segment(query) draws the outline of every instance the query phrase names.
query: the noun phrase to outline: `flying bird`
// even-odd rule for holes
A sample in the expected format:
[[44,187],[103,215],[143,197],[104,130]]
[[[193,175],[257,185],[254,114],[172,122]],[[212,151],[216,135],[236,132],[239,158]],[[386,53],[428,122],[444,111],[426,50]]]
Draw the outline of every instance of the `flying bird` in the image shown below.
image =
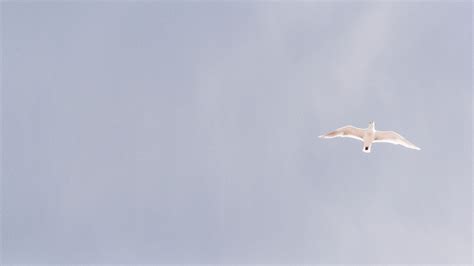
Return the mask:
[[399,134],[393,131],[379,131],[375,130],[375,122],[371,121],[373,122],[369,122],[368,128],[364,129],[358,128],[350,125],[339,128],[324,135],[319,136],[319,138],[324,138],[347,137],[356,139],[362,141],[364,144],[363,148],[363,152],[370,153],[371,149],[373,143],[389,143],[397,145],[401,145],[407,148],[418,150],[420,150],[420,148],[416,146]]

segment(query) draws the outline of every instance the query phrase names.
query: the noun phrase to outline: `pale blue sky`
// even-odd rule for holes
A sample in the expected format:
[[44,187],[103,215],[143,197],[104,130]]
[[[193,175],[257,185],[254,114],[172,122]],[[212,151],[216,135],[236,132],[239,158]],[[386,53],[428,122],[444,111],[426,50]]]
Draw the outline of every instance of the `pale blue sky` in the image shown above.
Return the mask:
[[[2,239],[2,263],[430,263],[471,263],[472,40],[471,2],[337,2],[281,3],[257,2],[180,2],[141,2],[103,3],[85,2],[67,3],[2,2]],[[350,139],[320,140],[316,136],[346,124],[362,127],[374,119],[378,130],[396,130],[423,149],[419,152],[388,144],[375,144],[370,155],[362,152],[362,143]]]

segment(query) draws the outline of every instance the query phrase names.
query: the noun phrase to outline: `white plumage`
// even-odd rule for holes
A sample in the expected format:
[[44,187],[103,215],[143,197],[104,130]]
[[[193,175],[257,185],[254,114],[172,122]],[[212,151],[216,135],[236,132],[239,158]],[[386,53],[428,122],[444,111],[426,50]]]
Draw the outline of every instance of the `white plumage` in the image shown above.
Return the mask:
[[416,146],[412,143],[399,134],[393,131],[375,131],[375,122],[370,122],[368,128],[364,129],[359,128],[351,126],[350,125],[339,128],[324,135],[318,136],[321,138],[326,138],[345,137],[357,139],[364,142],[363,152],[370,153],[372,144],[375,143],[389,143],[403,146],[411,149],[420,150],[420,148]]

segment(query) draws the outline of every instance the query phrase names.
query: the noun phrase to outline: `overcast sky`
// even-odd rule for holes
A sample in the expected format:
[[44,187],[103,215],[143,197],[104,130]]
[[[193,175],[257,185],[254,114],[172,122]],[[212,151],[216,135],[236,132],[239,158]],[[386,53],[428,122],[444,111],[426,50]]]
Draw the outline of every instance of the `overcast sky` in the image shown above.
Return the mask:
[[[428,1],[379,3],[349,2],[272,3],[268,2],[123,2],[27,3],[1,2],[2,62],[2,262],[6,263],[471,263],[472,85],[471,2]],[[396,130],[423,150],[417,151],[389,144],[374,144],[371,154],[362,153],[362,143],[351,139],[320,140],[316,136],[347,124],[364,127],[374,119],[378,130]]]

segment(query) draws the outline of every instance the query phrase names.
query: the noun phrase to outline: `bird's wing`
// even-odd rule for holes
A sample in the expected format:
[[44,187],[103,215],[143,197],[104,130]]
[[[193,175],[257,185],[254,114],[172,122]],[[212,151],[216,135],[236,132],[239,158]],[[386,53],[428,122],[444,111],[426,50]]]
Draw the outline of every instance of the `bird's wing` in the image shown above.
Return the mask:
[[395,132],[391,131],[376,131],[375,134],[375,138],[373,142],[375,143],[380,142],[390,143],[392,144],[401,145],[405,147],[413,149],[420,150],[420,148],[416,146],[403,137],[399,134]]
[[324,135],[318,136],[321,138],[328,138],[343,137],[347,137],[357,139],[363,141],[364,131],[364,130],[359,128],[348,125],[337,129]]

